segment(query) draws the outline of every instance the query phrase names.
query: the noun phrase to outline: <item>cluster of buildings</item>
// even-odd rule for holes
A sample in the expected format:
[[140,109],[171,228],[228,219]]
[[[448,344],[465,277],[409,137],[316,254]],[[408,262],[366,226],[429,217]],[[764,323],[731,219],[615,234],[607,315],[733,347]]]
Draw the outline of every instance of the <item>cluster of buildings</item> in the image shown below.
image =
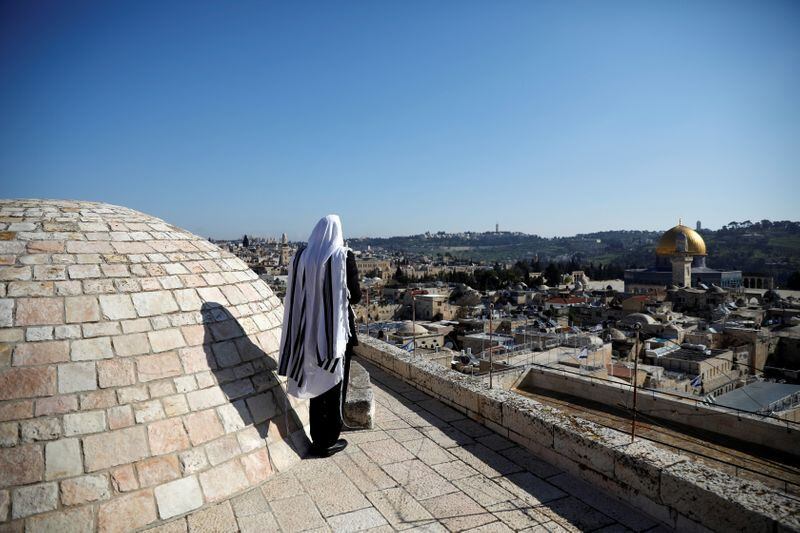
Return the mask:
[[[389,258],[362,258],[363,271],[382,274],[365,279],[366,298],[355,309],[362,331],[464,372],[479,373],[527,365],[544,365],[619,383],[632,383],[694,401],[800,420],[800,294],[755,287],[741,271],[719,270],[708,267],[706,243],[696,231],[680,223],[663,234],[656,247],[653,267],[626,270],[624,280],[593,281],[577,270],[567,277],[571,282],[554,287],[514,284],[495,291],[482,292],[462,284],[418,283],[412,275],[404,286],[386,282],[397,267]],[[771,286],[771,280],[763,276],[759,287]]]

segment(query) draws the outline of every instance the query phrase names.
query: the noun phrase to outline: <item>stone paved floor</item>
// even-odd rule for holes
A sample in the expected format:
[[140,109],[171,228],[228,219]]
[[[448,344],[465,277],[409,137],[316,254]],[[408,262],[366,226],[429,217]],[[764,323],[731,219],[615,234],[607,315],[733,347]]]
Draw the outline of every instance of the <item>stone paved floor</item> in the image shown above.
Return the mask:
[[563,472],[502,437],[412,387],[362,362],[371,374],[376,401],[376,429],[345,432],[349,445],[345,451],[328,459],[308,458],[245,494],[160,527],[159,531],[240,531],[249,532],[280,531],[288,532],[305,531],[472,531],[476,532],[537,531],[653,531],[662,529],[652,519]]

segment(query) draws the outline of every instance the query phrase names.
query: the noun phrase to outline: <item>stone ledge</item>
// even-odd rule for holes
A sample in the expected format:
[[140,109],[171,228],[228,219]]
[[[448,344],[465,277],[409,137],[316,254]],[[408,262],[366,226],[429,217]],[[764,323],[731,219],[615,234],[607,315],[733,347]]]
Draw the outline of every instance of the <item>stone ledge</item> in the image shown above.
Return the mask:
[[360,338],[355,354],[410,383],[477,421],[527,448],[540,457],[581,477],[605,491],[646,512],[669,527],[682,530],[744,531],[748,530],[771,531],[800,530],[800,503],[760,483],[741,479],[689,461],[687,457],[666,451],[642,440],[631,443],[628,435],[573,416],[506,390],[490,389],[480,380],[442,367],[378,340],[370,338]]
[[350,372],[343,415],[345,424],[350,428],[371,429],[374,427],[374,415],[375,409],[374,398],[369,375],[365,369],[357,361],[352,361],[350,367]]

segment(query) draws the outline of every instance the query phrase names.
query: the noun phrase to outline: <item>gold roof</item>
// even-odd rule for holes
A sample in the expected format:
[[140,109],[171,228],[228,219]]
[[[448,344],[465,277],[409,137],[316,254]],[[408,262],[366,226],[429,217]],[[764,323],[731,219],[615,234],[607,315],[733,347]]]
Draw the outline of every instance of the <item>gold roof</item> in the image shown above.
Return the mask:
[[686,251],[689,255],[706,255],[706,246],[704,240],[697,232],[690,228],[679,223],[679,224],[665,232],[660,239],[656,248],[656,254],[662,256],[670,256],[678,253],[677,244],[678,235],[683,234],[686,238],[686,242],[687,246]]

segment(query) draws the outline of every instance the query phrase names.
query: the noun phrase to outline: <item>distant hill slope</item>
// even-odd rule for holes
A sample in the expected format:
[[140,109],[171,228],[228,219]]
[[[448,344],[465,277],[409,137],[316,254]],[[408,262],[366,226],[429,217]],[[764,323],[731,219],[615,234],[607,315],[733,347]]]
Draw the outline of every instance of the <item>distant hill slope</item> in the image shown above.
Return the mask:
[[[596,263],[619,265],[623,267],[650,266],[653,262],[655,244],[663,232],[621,230],[581,234],[570,237],[543,238],[539,236],[512,232],[451,234],[440,233],[384,238],[351,239],[349,244],[361,249],[371,246],[389,251],[425,255],[435,258],[439,255],[481,262],[507,262],[538,257],[542,263],[572,261],[583,264]],[[706,242],[709,256],[708,265],[715,268],[770,273],[780,282],[785,281],[790,273],[800,269],[800,222],[763,220],[759,222],[732,222],[718,230],[700,230]]]

